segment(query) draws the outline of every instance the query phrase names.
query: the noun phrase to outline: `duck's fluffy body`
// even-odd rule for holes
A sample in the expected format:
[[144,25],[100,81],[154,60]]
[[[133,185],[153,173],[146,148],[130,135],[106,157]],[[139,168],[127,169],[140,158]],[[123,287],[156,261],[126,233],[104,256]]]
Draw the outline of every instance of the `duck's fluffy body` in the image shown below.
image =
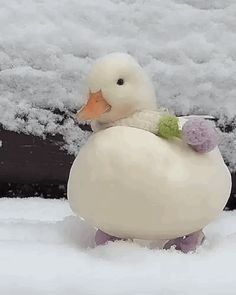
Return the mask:
[[[123,238],[158,239],[174,239],[200,230],[217,216],[222,210],[226,203],[230,193],[231,181],[230,173],[224,163],[218,148],[207,154],[200,154],[196,152],[181,139],[166,140],[156,136],[162,114],[160,107],[156,106],[155,92],[152,84],[147,75],[132,57],[126,54],[115,53],[98,60],[92,68],[88,76],[88,83],[89,93],[87,103],[78,113],[78,118],[84,120],[92,120],[92,125],[96,133],[90,138],[77,157],[71,169],[68,186],[68,195],[71,207],[77,214],[102,231],[113,236]],[[197,131],[193,130],[194,139]]]
[[72,209],[82,217],[96,227],[113,236],[124,238],[155,239],[171,239],[189,234],[201,229],[214,219],[223,209],[229,196],[231,187],[231,176],[222,158],[218,148],[207,154],[198,154],[181,140],[177,139],[169,140],[163,139],[147,131],[127,126],[116,126],[95,133],[81,150],[72,167],[68,185],[68,196]]

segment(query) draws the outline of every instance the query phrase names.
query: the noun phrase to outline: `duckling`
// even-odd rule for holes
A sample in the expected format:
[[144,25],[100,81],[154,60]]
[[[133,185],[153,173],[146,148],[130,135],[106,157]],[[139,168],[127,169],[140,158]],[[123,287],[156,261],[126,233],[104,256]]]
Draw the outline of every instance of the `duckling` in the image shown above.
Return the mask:
[[[170,241],[163,248],[167,249],[174,245],[183,252],[195,250],[198,245],[202,243],[204,236],[202,229],[209,223],[216,218],[223,209],[229,197],[231,189],[231,176],[216,145],[211,143],[212,139],[208,137],[207,132],[201,132],[203,125],[192,121],[181,130],[183,137],[175,136],[168,138],[157,136],[162,118],[166,111],[156,106],[156,100],[154,88],[147,75],[141,67],[131,56],[121,53],[114,53],[99,59],[92,68],[88,76],[89,99],[86,104],[78,113],[78,119],[83,120],[91,120],[95,132],[81,149],[71,168],[68,184],[68,197],[72,210],[98,229],[95,239],[97,244],[102,244],[110,240],[121,239],[143,239],[154,240],[158,239]],[[177,118],[180,130],[187,123],[185,119]]]

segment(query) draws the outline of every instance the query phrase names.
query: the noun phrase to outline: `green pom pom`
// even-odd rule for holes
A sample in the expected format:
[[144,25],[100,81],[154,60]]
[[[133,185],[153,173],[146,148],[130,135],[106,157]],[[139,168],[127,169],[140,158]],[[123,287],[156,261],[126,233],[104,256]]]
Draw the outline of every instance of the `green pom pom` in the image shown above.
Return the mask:
[[172,115],[163,115],[160,120],[158,130],[158,135],[164,138],[169,139],[176,137],[180,137],[181,136],[181,132],[180,132],[178,123],[178,119],[176,116]]

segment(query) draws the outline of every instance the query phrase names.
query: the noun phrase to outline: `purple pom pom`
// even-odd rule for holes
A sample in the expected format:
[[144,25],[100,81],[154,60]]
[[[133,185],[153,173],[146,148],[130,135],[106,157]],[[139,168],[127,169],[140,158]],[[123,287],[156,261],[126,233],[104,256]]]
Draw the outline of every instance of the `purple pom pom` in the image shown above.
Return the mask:
[[200,153],[206,153],[211,151],[218,145],[218,141],[217,134],[215,129],[210,122],[205,120],[201,118],[192,118],[187,121],[184,125],[182,131],[183,136],[183,140],[188,144],[192,146],[194,150]]
[[207,153],[213,150],[218,144],[217,139],[212,138],[207,140],[203,143],[203,144],[195,146],[192,146],[194,150],[200,153]]

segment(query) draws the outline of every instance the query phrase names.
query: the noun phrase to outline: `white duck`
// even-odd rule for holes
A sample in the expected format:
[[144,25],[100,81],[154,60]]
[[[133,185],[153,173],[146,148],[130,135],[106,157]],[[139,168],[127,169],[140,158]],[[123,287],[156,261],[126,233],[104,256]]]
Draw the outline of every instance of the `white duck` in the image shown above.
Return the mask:
[[166,140],[151,133],[157,126],[158,119],[161,113],[157,111],[154,87],[143,70],[132,57],[126,54],[115,53],[106,56],[95,63],[88,77],[89,99],[86,105],[78,114],[79,118],[85,120],[93,120],[92,125],[96,132],[81,149],[71,169],[68,185],[68,197],[72,210],[91,224],[99,229],[97,238],[104,241],[115,238],[158,239],[176,240],[169,242],[168,247],[174,244],[183,251],[193,250],[204,239],[201,229],[217,217],[224,207],[229,197],[231,188],[231,176],[222,158],[218,148],[207,154],[199,154],[180,139]]

